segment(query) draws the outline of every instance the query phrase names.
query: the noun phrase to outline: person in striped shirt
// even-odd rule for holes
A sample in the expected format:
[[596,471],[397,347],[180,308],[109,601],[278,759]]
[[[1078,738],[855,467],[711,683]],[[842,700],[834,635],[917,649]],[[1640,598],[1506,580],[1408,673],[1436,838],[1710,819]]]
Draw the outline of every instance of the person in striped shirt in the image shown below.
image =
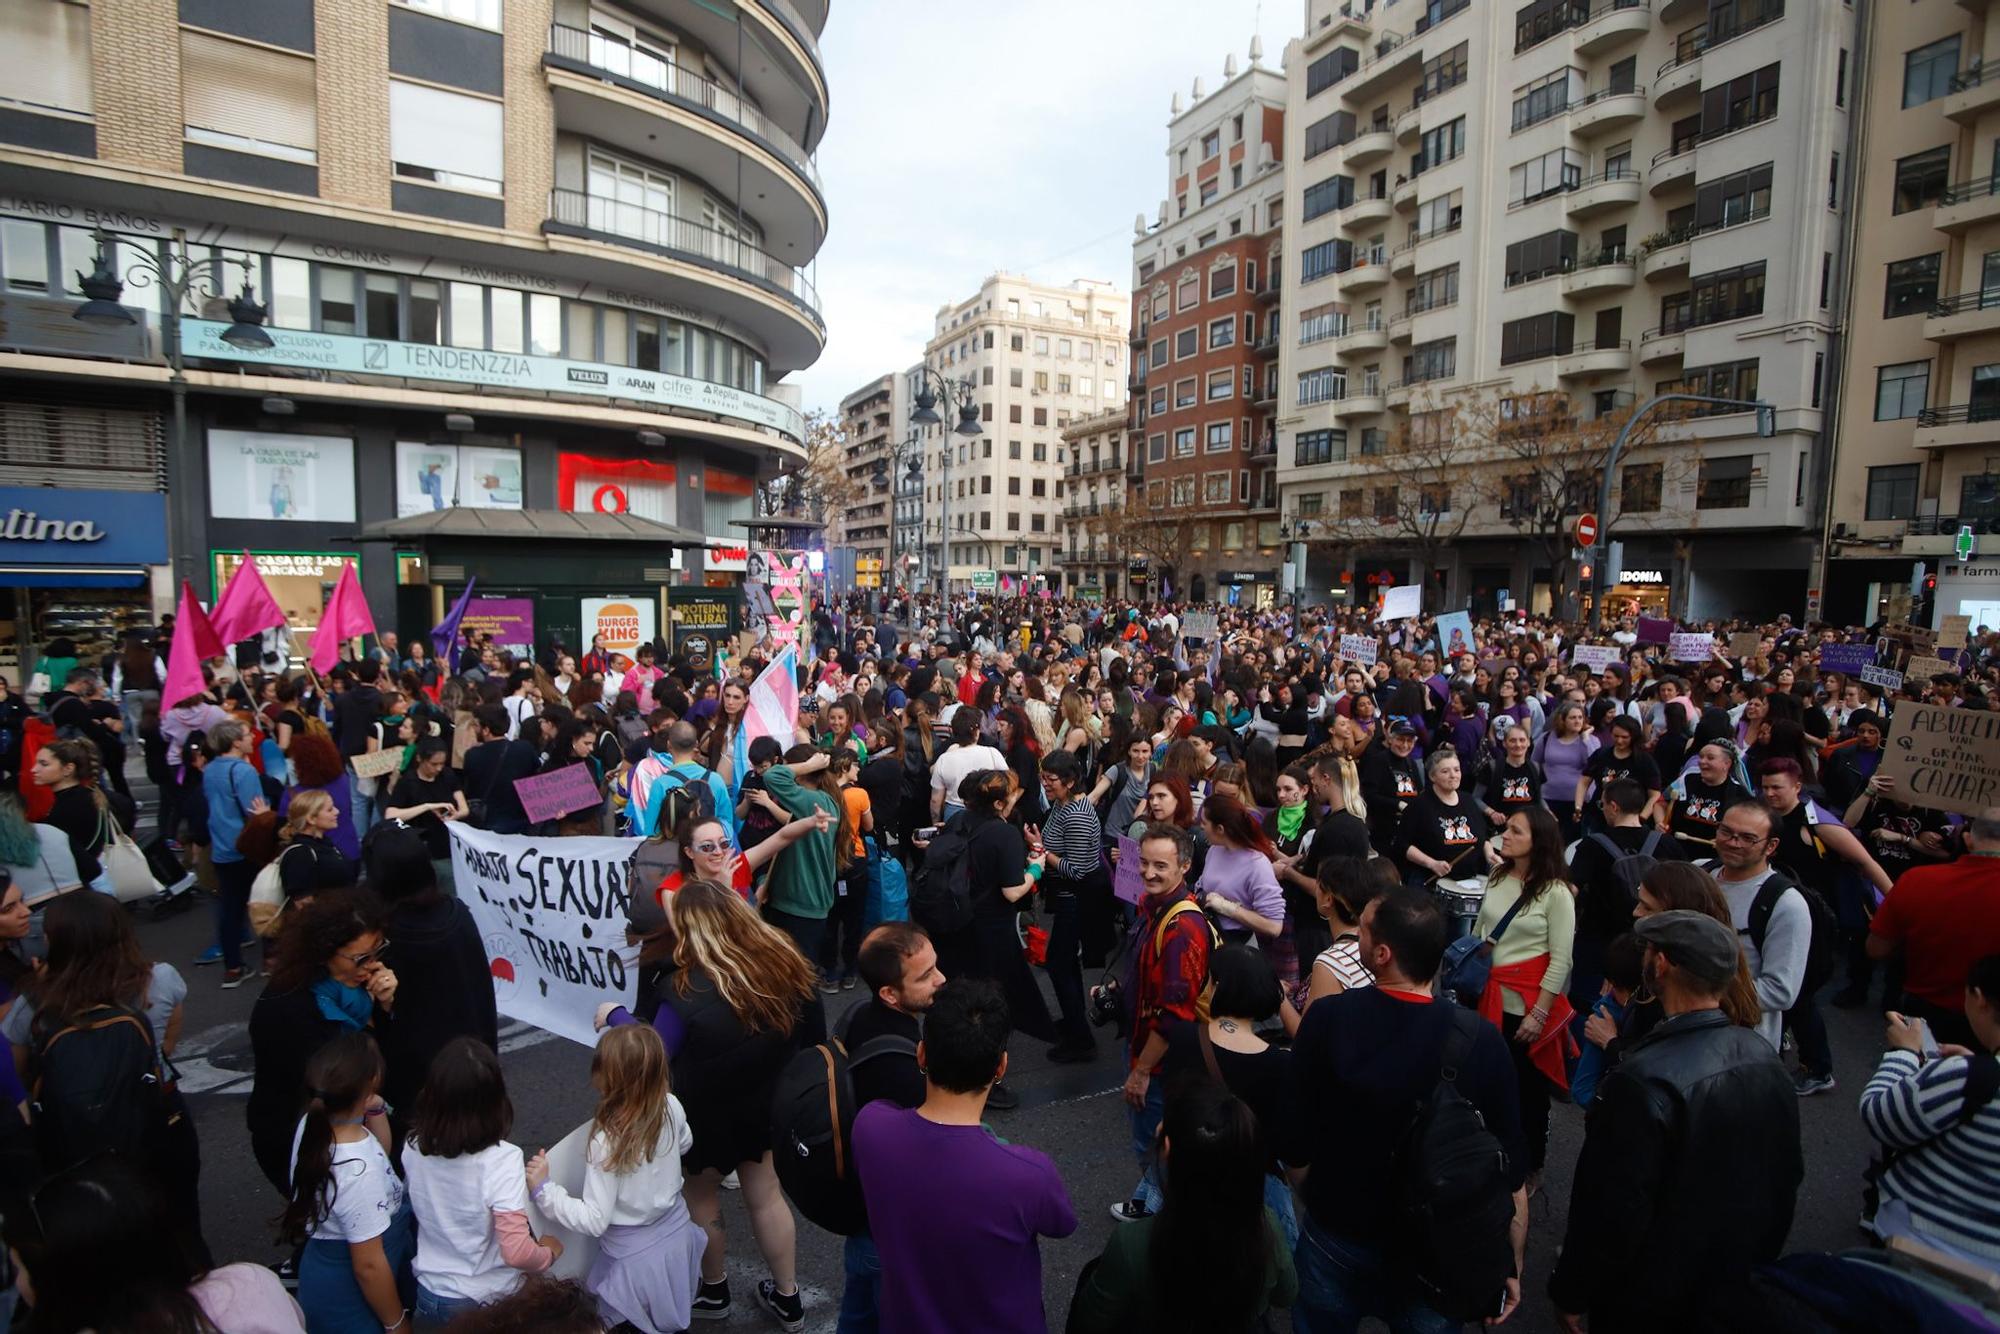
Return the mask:
[[1993,1053],[2000,1048],[2000,955],[1990,955],[1973,963],[1965,988],[1965,1013],[1977,1040],[1977,1050],[1947,1043],[1926,1059],[1921,1024],[1895,1012],[1888,1015],[1887,1050],[1859,1102],[1863,1124],[1890,1155],[1877,1183],[1880,1202],[1870,1226],[1880,1237],[1909,1233],[1990,1266],[2000,1264],[2000,1098],[2000,1068]]
[[1097,1054],[1086,1013],[1080,954],[1084,932],[1083,917],[1091,894],[1109,898],[1102,873],[1102,828],[1094,807],[1080,791],[1082,768],[1073,752],[1058,750],[1042,756],[1039,773],[1050,811],[1038,837],[1047,859],[1042,889],[1054,917],[1045,963],[1061,1010],[1061,1040],[1049,1050],[1049,1060],[1061,1063],[1087,1063]]

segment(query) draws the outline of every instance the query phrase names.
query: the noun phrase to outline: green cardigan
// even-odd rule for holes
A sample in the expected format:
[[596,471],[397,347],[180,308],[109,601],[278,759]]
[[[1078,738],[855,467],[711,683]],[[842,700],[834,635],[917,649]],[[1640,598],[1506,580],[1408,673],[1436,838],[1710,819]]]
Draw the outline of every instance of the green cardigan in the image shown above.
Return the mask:
[[[1122,1331],[1146,1331],[1159,1327],[1155,1303],[1170,1298],[1172,1282],[1151,1276],[1148,1250],[1154,1219],[1120,1225],[1112,1231],[1094,1270],[1075,1295],[1066,1334],[1118,1334]],[[1299,1294],[1297,1274],[1277,1219],[1268,1208],[1264,1215],[1271,1244],[1262,1300],[1255,1315],[1274,1307],[1290,1308]],[[1190,1281],[1185,1275],[1174,1282]]]

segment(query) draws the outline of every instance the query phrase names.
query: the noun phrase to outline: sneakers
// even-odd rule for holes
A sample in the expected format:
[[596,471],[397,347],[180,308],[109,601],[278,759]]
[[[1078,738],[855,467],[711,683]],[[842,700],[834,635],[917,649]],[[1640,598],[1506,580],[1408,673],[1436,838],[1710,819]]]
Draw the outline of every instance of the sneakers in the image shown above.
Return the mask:
[[222,962],[223,956],[219,944],[212,944],[193,960],[194,966],[208,966]]
[[726,1320],[731,1313],[731,1297],[728,1283],[726,1279],[711,1284],[703,1280],[699,1285],[697,1295],[691,1305],[692,1318],[700,1320]]
[[857,975],[852,973],[844,975],[841,980],[841,990],[852,990],[856,988],[857,984]]
[[289,1258],[279,1263],[268,1266],[279,1279],[286,1291],[295,1293],[299,1283],[298,1263],[296,1258]]
[[1798,1096],[1802,1098],[1833,1090],[1836,1086],[1835,1078],[1830,1074],[1821,1075],[1802,1071],[1795,1081],[1795,1090]]
[[1110,1206],[1109,1212],[1113,1219],[1121,1223],[1128,1223],[1141,1221],[1152,1216],[1152,1212],[1145,1207],[1137,1198],[1118,1202]]
[[1097,1054],[1096,1044],[1088,1037],[1067,1039],[1048,1048],[1047,1057],[1052,1063],[1087,1063],[1094,1060]]
[[228,990],[237,988],[242,985],[250,971],[244,967],[225,969],[220,989]]
[[777,1320],[781,1328],[789,1334],[796,1334],[804,1328],[804,1320],[802,1294],[797,1290],[788,1295],[778,1293],[775,1280],[767,1279],[759,1281],[756,1291],[757,1302]]
[[840,979],[834,974],[823,974],[818,985],[821,993],[829,995],[837,994],[841,988]]
[[720,1184],[722,1189],[734,1191],[740,1189],[740,1180],[737,1171],[731,1171],[722,1178]]
[[999,1111],[1010,1111],[1019,1107],[1019,1096],[1002,1083],[996,1082],[990,1089],[986,1105],[988,1110]]

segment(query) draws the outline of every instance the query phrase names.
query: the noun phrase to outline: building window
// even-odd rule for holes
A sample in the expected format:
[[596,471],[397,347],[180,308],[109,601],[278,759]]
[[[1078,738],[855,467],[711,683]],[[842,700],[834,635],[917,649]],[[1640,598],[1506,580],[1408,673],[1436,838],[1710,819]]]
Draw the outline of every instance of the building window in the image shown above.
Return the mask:
[[1419,84],[1414,93],[1413,104],[1418,105],[1465,82],[1469,76],[1468,59],[1469,43],[1461,42],[1455,48],[1426,62],[1423,68]]
[[1507,246],[1505,252],[1505,287],[1511,287],[1559,273],[1569,272],[1575,268],[1578,243],[1577,233],[1557,229]]
[[1235,374],[1233,370],[1226,368],[1222,370],[1210,372],[1207,378],[1206,397],[1209,402],[1228,399],[1234,396],[1235,388]]
[[1627,464],[1621,471],[1621,513],[1651,513],[1661,510],[1663,474],[1663,465],[1658,463]]
[[1199,342],[1200,332],[1198,328],[1191,327],[1178,331],[1175,337],[1175,360],[1182,360],[1196,356],[1199,351]]
[[1301,264],[1301,283],[1308,283],[1348,267],[1347,261],[1352,252],[1350,245],[1343,241],[1329,240],[1306,248],[1300,252]]
[[[504,132],[501,102],[391,79],[390,84],[390,153],[395,175],[442,186],[495,195],[502,193]],[[664,209],[657,194],[647,189],[634,197],[621,178],[614,205],[620,212],[671,213],[671,192],[666,196]],[[614,226],[601,229],[622,232],[627,229]]]
[[1697,327],[1760,314],[1764,308],[1766,263],[1758,262],[1699,276],[1691,284],[1688,327]]
[[1699,465],[1696,505],[1697,510],[1749,508],[1754,459],[1749,455],[1734,455],[1725,457],[1703,458]]
[[1927,359],[1878,367],[1875,421],[1915,418],[1927,406],[1930,363]]
[[1154,434],[1149,437],[1147,458],[1148,462],[1155,463],[1164,462],[1166,455],[1166,437],[1162,434]]
[[0,6],[0,47],[9,53],[5,100],[28,106],[88,115],[94,112],[90,32],[91,10],[86,6],[62,3],[20,3]]
[[1331,87],[1352,72],[1358,66],[1358,54],[1353,48],[1336,48],[1308,65],[1306,80],[1306,97],[1311,98]]
[[1928,313],[1936,302],[1942,251],[1932,254],[1889,263],[1886,268],[1884,319]]
[[1947,186],[1950,166],[1950,146],[1945,145],[1898,159],[1896,165],[1892,213],[1899,214],[1930,206],[1939,202]]
[[1307,126],[1304,135],[1303,157],[1308,160],[1347,142],[1353,138],[1355,131],[1355,119],[1351,112],[1337,112]]
[[1556,149],[1510,169],[1509,205],[1524,205],[1548,196],[1574,189],[1583,178],[1584,159],[1571,149]]
[[1233,294],[1237,286],[1236,280],[1237,272],[1233,263],[1224,267],[1212,270],[1209,276],[1209,293],[1211,300]]
[[1377,489],[1374,493],[1374,515],[1379,520],[1392,522],[1398,518],[1400,501],[1399,488],[1393,486]]
[[1774,117],[1778,108],[1780,66],[1774,63],[1703,90],[1702,133],[1704,138],[1711,138],[1738,130]]
[[1589,17],[1591,6],[1588,0],[1531,0],[1516,11],[1516,34],[1514,51],[1517,55],[1560,33],[1583,23]]
[[1344,430],[1320,429],[1298,432],[1295,437],[1295,465],[1302,467],[1344,460],[1346,455],[1346,434]]
[[1193,427],[1178,428],[1174,433],[1174,457],[1179,458],[1193,457],[1196,453],[1196,433]]
[[1363,457],[1378,456],[1385,452],[1387,443],[1386,431],[1381,428],[1363,428],[1361,432],[1360,452]]
[[1346,207],[1354,201],[1354,182],[1350,177],[1336,176],[1307,187],[1302,198],[1301,221],[1309,221]]
[[1226,420],[1221,422],[1207,424],[1206,431],[1205,450],[1209,453],[1228,453],[1234,448],[1233,423]]
[[1905,60],[1902,107],[1908,109],[1945,96],[1950,90],[1950,82],[1958,71],[1962,41],[1958,34],[1952,35],[1906,53]]
[[1410,174],[1414,176],[1461,156],[1465,150],[1465,118],[1461,116],[1444,125],[1423,133],[1418,151],[1413,157]]
[[1512,129],[1516,132],[1560,114],[1581,97],[1584,86],[1584,74],[1580,69],[1564,68],[1518,90],[1512,105]]
[[1413,314],[1456,305],[1459,298],[1459,265],[1454,263],[1417,275],[1412,285],[1407,312]]
[[1345,399],[1346,378],[1344,370],[1336,368],[1321,368],[1298,373],[1297,405],[1302,406]]
[[497,31],[501,28],[502,0],[393,0],[405,7],[426,12]]
[[185,133],[189,140],[217,147],[260,154],[305,163],[316,163],[316,64],[311,58],[191,30],[181,31],[181,84]]
[[1915,517],[1921,465],[1916,463],[1892,465],[1868,468],[1865,520],[1900,520]]
[[1303,346],[1341,336],[1348,332],[1348,316],[1332,304],[1327,304],[1300,311],[1299,345]]
[[1411,354],[1404,361],[1404,383],[1411,385],[1449,377],[1456,374],[1455,355],[1455,337],[1433,341],[1413,347]]
[[1201,156],[1202,160],[1206,161],[1219,155],[1221,143],[1219,129],[1203,135],[1200,142]]
[[1501,365],[1510,365],[1569,352],[1573,344],[1573,316],[1569,312],[1557,311],[1530,316],[1502,324]]
[[1171,504],[1176,507],[1192,506],[1195,502],[1196,482],[1193,477],[1178,477],[1170,479],[1171,495]]
[[1210,322],[1208,326],[1208,346],[1211,351],[1233,346],[1235,342],[1235,322],[1233,317],[1225,317]]

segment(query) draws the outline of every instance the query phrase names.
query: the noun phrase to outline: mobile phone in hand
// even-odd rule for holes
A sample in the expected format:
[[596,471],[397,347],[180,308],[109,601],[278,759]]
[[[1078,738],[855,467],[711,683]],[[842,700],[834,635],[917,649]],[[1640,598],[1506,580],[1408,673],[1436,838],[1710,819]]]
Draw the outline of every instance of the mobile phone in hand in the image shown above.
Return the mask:
[[1939,1046],[1931,1027],[1926,1020],[1919,1018],[1912,1021],[1918,1028],[1920,1033],[1920,1054],[1926,1061],[1938,1058],[1940,1054]]

